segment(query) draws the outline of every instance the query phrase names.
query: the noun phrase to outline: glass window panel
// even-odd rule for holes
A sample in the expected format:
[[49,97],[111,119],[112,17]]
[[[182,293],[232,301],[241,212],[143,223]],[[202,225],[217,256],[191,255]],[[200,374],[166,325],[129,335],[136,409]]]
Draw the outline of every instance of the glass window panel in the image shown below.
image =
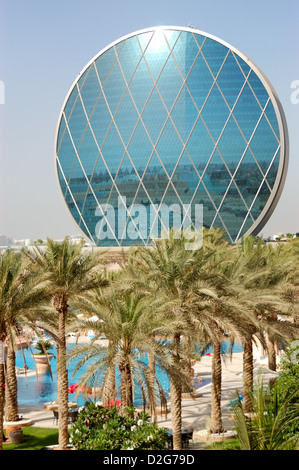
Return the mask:
[[229,110],[220,93],[217,87],[214,86],[210,94],[202,112],[202,116],[214,140],[217,141],[229,116]]
[[279,164],[279,153],[278,153],[275,158],[271,166],[270,167],[266,177],[266,179],[272,190],[275,183],[277,176]]
[[65,196],[65,199],[66,203],[73,217],[79,226],[80,223],[81,215],[78,211],[77,207],[76,206],[76,202],[74,202],[73,198],[70,192],[68,190]]
[[228,241],[229,240],[232,241],[231,235],[229,233],[220,216],[218,214],[214,219],[212,225],[213,228],[219,228],[223,230],[226,232]]
[[165,122],[167,118],[167,112],[156,89],[154,89],[144,110],[142,115],[142,119],[145,125],[149,135],[153,143],[155,144],[157,140]]
[[140,176],[142,176],[146,167],[147,163],[148,162],[153,151],[153,147],[148,137],[144,128],[143,124],[139,121],[136,129],[128,147],[128,151],[136,169]]
[[232,109],[244,84],[245,79],[231,51],[225,61],[225,62],[217,79],[217,82],[221,90],[224,95],[227,102],[231,109]]
[[265,168],[268,168],[276,152],[279,145],[276,138],[265,117],[263,116],[258,126],[250,143],[250,147],[252,150],[259,164]]
[[68,131],[65,134],[60,146],[58,157],[63,171],[67,180],[69,179],[76,157],[77,158],[75,150]]
[[249,140],[256,126],[261,115],[261,110],[249,86],[246,84],[236,105],[234,109],[233,113],[247,141]]
[[[197,33],[192,33],[192,35],[197,43],[199,48],[202,48],[203,44],[206,39],[206,37],[201,35]],[[189,35],[188,38],[190,37]]]
[[248,212],[237,190],[233,184],[228,191],[224,201],[221,208],[219,212],[223,221],[233,240],[235,240],[240,230],[244,220]]
[[181,201],[185,204],[189,204],[191,201],[199,182],[199,177],[195,169],[186,152],[184,152],[179,161],[172,177],[172,181],[180,197]]
[[231,117],[228,122],[226,126],[218,144],[218,148],[222,156],[230,170],[234,171],[239,163],[240,159],[244,152],[246,147],[246,143],[233,117]]
[[218,152],[215,152],[212,157],[210,162],[204,174],[203,179],[204,184],[208,192],[216,207],[219,207],[225,193],[232,179]]
[[239,234],[238,239],[239,239],[244,236],[249,229],[250,229],[253,223],[253,221],[250,216],[249,214],[248,217],[247,217],[243,227],[242,228],[241,232]]
[[114,115],[118,107],[122,97],[126,89],[126,86],[118,64],[115,65],[104,86],[104,93],[109,106],[112,113]]
[[134,101],[138,109],[139,113],[141,113],[154,86],[154,83],[144,59],[142,59],[138,66],[137,70],[135,72],[129,85],[130,90]]
[[99,151],[91,131],[88,126],[84,135],[80,146],[78,150],[79,157],[86,173],[88,177],[92,177],[91,176],[94,170],[95,164],[99,155]]
[[166,189],[169,183],[169,178],[165,172],[159,159],[155,152],[151,158],[142,180],[143,184],[153,203],[156,204],[160,203],[162,199]]
[[170,51],[162,30],[156,30],[145,52],[144,56],[147,62],[153,76],[154,80],[158,80],[157,79],[167,59],[170,54]]
[[101,157],[99,157],[98,161],[91,180],[90,184],[100,204],[106,203],[110,193],[112,185],[112,181],[108,171]]
[[87,126],[87,121],[85,113],[83,109],[82,104],[80,99],[78,99],[75,105],[68,122],[68,126],[74,143],[77,149],[78,148],[82,139],[85,130]]
[[183,222],[183,218],[184,216],[182,204],[173,185],[171,183],[167,189],[162,203],[159,207],[159,212],[161,223],[161,233],[173,227],[174,229],[179,230]]
[[121,196],[126,197],[130,205],[134,199],[135,195],[140,183],[140,180],[128,156],[129,155],[125,155],[118,172],[115,180],[115,184],[117,187]]
[[185,86],[181,92],[171,114],[171,116],[180,135],[182,140],[185,142],[189,136],[191,131],[198,116],[198,112],[188,91]]
[[81,90],[88,75],[90,70],[90,67],[89,67],[81,74],[79,74],[80,76],[77,82],[77,84],[79,88],[79,90]]
[[188,153],[194,164],[201,174],[210,158],[215,147],[213,142],[201,118],[197,122],[195,126],[191,136],[187,144],[187,149]]
[[[134,209],[128,217],[127,222],[127,238],[134,240],[139,240],[145,243],[149,235],[150,229],[150,210],[151,200],[149,199],[143,186],[140,186],[136,194],[136,197],[134,201]],[[130,208],[130,206],[127,207]]]
[[172,57],[170,56],[157,82],[157,87],[168,110],[170,111],[180,91],[183,84],[183,81],[176,65]]
[[60,167],[58,163],[56,163],[56,166],[58,178],[61,190],[64,197],[67,190],[67,188],[63,174],[61,171]]
[[114,177],[118,169],[120,163],[123,157],[125,150],[117,131],[114,125],[112,125],[109,131],[109,133],[106,139],[102,149],[102,155],[107,164],[112,175]]
[[269,96],[264,86],[256,74],[252,70],[248,78],[248,81],[251,87],[261,106],[264,108],[268,100]]
[[90,116],[93,109],[101,92],[101,90],[97,75],[93,64],[89,69],[88,74],[80,91],[81,96],[87,115]]
[[152,31],[150,32],[143,33],[137,36],[139,42],[141,47],[142,51],[145,51],[154,33]]
[[105,99],[103,95],[101,95],[98,100],[95,108],[90,119],[90,125],[92,129],[99,147],[102,148],[106,136],[108,131],[111,126],[112,118],[106,104]]
[[88,183],[84,174],[84,172],[78,158],[77,158],[74,163],[71,176],[68,183],[69,183],[69,186],[73,180],[73,184],[77,184],[77,182],[81,189],[82,188],[82,184],[83,182],[86,188]]
[[247,150],[237,171],[234,177],[234,180],[240,191],[249,209],[255,196],[263,180],[263,176],[256,163],[250,151],[251,150]]
[[123,195],[122,195],[119,193],[118,188],[115,184],[113,184],[110,189],[110,191],[106,204],[110,204],[115,210],[118,206],[119,201]]
[[246,78],[248,76],[251,70],[251,69],[247,63],[239,56],[237,54],[233,53],[235,57],[236,60],[240,66]]
[[66,127],[65,117],[64,113],[63,113],[59,124],[57,137],[56,150],[57,154],[59,151],[61,142],[64,136]]
[[251,210],[251,213],[254,219],[256,220],[259,216],[263,210],[270,196],[270,192],[268,187],[266,183],[264,182],[256,199]]
[[82,186],[86,183],[84,183],[82,177],[82,181],[80,186],[80,181],[79,179],[71,180],[70,185],[70,190],[73,195],[74,199],[76,202],[77,207],[81,214],[81,212],[84,204],[86,193],[88,189],[87,185],[85,188],[86,190],[84,191]]
[[177,63],[181,73],[184,79],[185,79],[198,54],[199,54],[199,49],[197,44],[193,36],[185,32],[181,32],[180,38],[175,45],[173,49],[173,55]]
[[91,231],[96,239],[98,244],[102,246],[113,246],[117,245],[116,238],[115,229],[115,225],[117,218],[117,213],[115,208],[110,205],[104,205],[98,206],[95,202],[95,206],[90,207],[90,210],[84,215],[88,218],[88,213],[89,211],[91,215],[94,214],[93,219],[90,219]]
[[122,53],[121,52],[125,45],[126,41],[126,40],[122,41],[121,41],[114,45],[114,49],[115,49],[116,56],[118,56]]
[[78,92],[76,84],[71,92],[64,109],[65,116],[67,121],[68,121],[69,117],[76,102],[78,98]]
[[138,120],[138,115],[129,93],[128,90],[122,100],[118,110],[115,117],[115,123],[126,146],[127,146],[135,128]]
[[203,226],[207,228],[210,228],[213,221],[215,217],[216,211],[212,201],[211,200],[207,193],[203,184],[201,183],[197,189],[193,199],[193,205],[196,204],[201,204],[203,207]]
[[208,37],[202,47],[202,52],[207,61],[210,68],[215,78],[216,77],[225,58],[228,52],[227,47]]
[[187,79],[186,83],[189,90],[193,98],[197,105],[200,111],[206,100],[207,96],[213,85],[214,81],[212,76],[207,67],[202,55],[199,55]]
[[182,33],[179,31],[166,30],[165,32],[164,30],[164,34],[168,43],[170,48],[173,49],[173,48],[176,43],[178,39]]
[[174,128],[169,118],[167,122],[162,135],[157,145],[157,151],[162,162],[165,168],[169,175],[171,174],[178,159],[182,151],[182,143],[179,138],[177,133]]
[[116,63],[116,57],[114,48],[113,47],[109,49],[105,52],[105,53],[101,55],[96,59],[95,64],[99,77],[102,86],[104,86],[106,82],[108,77]]
[[265,110],[265,113],[267,117],[268,118],[274,132],[278,140],[280,137],[279,128],[277,119],[275,111],[273,106],[272,101],[269,101]]
[[119,54],[118,58],[127,83],[129,82],[141,58],[141,53],[142,55],[141,49],[136,36],[134,36],[128,39],[127,39],[124,45]]
[[200,48],[204,39],[203,36],[190,34],[186,34],[186,43],[185,48],[186,46],[185,59],[185,67],[186,73],[189,73],[189,70],[193,64],[199,52],[199,46]]

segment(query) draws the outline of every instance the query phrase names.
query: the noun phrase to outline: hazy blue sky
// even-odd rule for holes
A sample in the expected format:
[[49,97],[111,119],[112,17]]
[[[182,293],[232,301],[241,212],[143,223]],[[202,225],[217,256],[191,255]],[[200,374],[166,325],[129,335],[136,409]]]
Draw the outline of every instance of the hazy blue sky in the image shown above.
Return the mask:
[[162,25],[187,26],[191,25],[222,39],[250,57],[264,72],[276,90],[284,108],[288,124],[290,141],[290,160],[288,174],[283,194],[275,211],[262,233],[266,236],[279,232],[299,232],[299,104],[291,103],[291,83],[299,78],[299,4],[298,0],[118,0],[111,1],[83,0],[0,0],[0,80],[5,86],[5,104],[0,104],[0,233],[17,238],[57,238],[79,233],[60,196],[54,169],[54,141],[58,117],[67,92],[80,71],[100,50],[122,36],[144,28]]

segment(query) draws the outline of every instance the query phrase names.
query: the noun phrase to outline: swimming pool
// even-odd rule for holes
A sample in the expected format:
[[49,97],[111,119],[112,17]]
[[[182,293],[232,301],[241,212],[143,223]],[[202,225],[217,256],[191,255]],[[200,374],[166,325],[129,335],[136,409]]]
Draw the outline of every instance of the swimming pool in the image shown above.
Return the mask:
[[[44,374],[39,374],[38,379],[34,376],[24,376],[18,377],[18,403],[22,405],[42,405],[47,402],[54,401],[57,399],[57,362],[55,357],[51,362],[51,366],[53,381],[49,372]],[[170,385],[168,375],[162,369],[157,366],[156,371],[157,377],[168,399]],[[79,383],[80,377],[84,372],[84,369],[80,371],[73,377],[73,373],[75,368],[75,363],[68,364],[68,373],[69,385],[73,383]],[[25,357],[25,362],[30,371],[35,369],[34,361],[30,350],[26,348],[23,352]],[[140,389],[137,385],[136,389],[134,402],[135,406],[142,406],[142,399]],[[16,353],[16,366],[20,368],[24,367],[24,358],[21,350]],[[80,394],[75,399],[75,394],[70,394],[70,400],[76,400],[79,406],[83,406],[85,402],[86,398]],[[241,346],[235,345],[232,352],[242,352]],[[224,342],[224,350],[228,350],[229,342]],[[56,356],[56,351],[54,347],[53,349],[48,351]],[[204,378],[201,387],[203,387],[207,384]],[[212,347],[206,353],[212,352]]]
[[[50,361],[51,366],[52,378],[49,372],[43,374],[39,374],[37,379],[36,375],[26,376],[18,376],[18,403],[22,405],[42,405],[47,402],[54,401],[57,399],[57,370],[56,351],[54,347],[52,350],[48,350],[49,355],[51,352],[55,357]],[[35,365],[30,349],[23,350],[24,355],[19,350],[16,354],[16,367],[22,368],[24,365],[24,357],[25,355],[25,363],[30,370],[35,370]],[[169,379],[166,373],[157,366],[156,371],[157,377],[168,399],[169,387],[170,389]],[[84,373],[84,369],[80,370],[74,375],[75,364],[71,362],[68,366],[68,378],[69,384],[80,383],[80,376]],[[140,389],[137,384],[135,391],[134,406],[142,406],[143,403]],[[77,401],[79,406],[83,406],[87,397],[80,394],[76,397],[75,393],[69,395],[71,400]],[[117,372],[116,380],[119,384],[119,375]],[[116,398],[120,399],[120,395]]]

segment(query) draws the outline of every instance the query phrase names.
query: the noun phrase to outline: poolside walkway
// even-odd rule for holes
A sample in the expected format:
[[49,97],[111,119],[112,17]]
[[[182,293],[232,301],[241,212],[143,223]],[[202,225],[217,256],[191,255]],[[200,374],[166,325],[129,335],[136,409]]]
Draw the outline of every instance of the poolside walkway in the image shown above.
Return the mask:
[[[211,366],[212,356],[204,356],[201,361],[196,363],[193,367],[208,384],[202,387],[200,397],[195,399],[182,399],[182,423],[183,427],[190,426],[197,430],[205,429],[210,418],[211,388],[210,384],[211,378]],[[231,421],[231,410],[227,405],[232,399],[236,397],[236,389],[242,392],[242,367],[243,353],[234,353],[231,360],[223,361],[222,378],[222,397],[223,419],[223,424],[226,429],[232,429],[233,425]],[[40,427],[57,428],[58,424],[54,418],[53,412],[45,409],[41,406],[33,406],[19,405],[19,414],[25,418],[33,421],[32,425]],[[166,416],[158,417],[158,426],[171,427],[171,412]]]

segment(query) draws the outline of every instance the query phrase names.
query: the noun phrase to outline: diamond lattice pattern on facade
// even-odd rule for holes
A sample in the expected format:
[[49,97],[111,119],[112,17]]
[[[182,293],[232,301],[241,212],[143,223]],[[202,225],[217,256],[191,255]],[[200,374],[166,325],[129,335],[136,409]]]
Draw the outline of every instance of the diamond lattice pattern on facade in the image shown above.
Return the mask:
[[[128,208],[132,203],[155,207],[154,220],[161,231],[164,225],[160,212],[161,205],[203,204],[203,226],[223,227],[232,243],[248,232],[264,209],[276,181],[280,156],[280,139],[276,114],[271,100],[264,86],[252,68],[235,52],[219,42],[195,32],[157,29],[135,35],[119,42],[97,57],[82,74],[71,92],[62,113],[57,140],[57,171],[64,198],[76,222],[88,238],[97,244],[122,245],[136,243],[136,239],[119,236],[117,224],[109,223],[109,217],[99,217],[97,206],[118,208],[120,198],[124,199]],[[153,226],[146,220],[137,223],[130,213],[125,212],[125,229],[137,231],[137,241],[147,244],[151,241]],[[100,232],[111,235],[105,241]]]

